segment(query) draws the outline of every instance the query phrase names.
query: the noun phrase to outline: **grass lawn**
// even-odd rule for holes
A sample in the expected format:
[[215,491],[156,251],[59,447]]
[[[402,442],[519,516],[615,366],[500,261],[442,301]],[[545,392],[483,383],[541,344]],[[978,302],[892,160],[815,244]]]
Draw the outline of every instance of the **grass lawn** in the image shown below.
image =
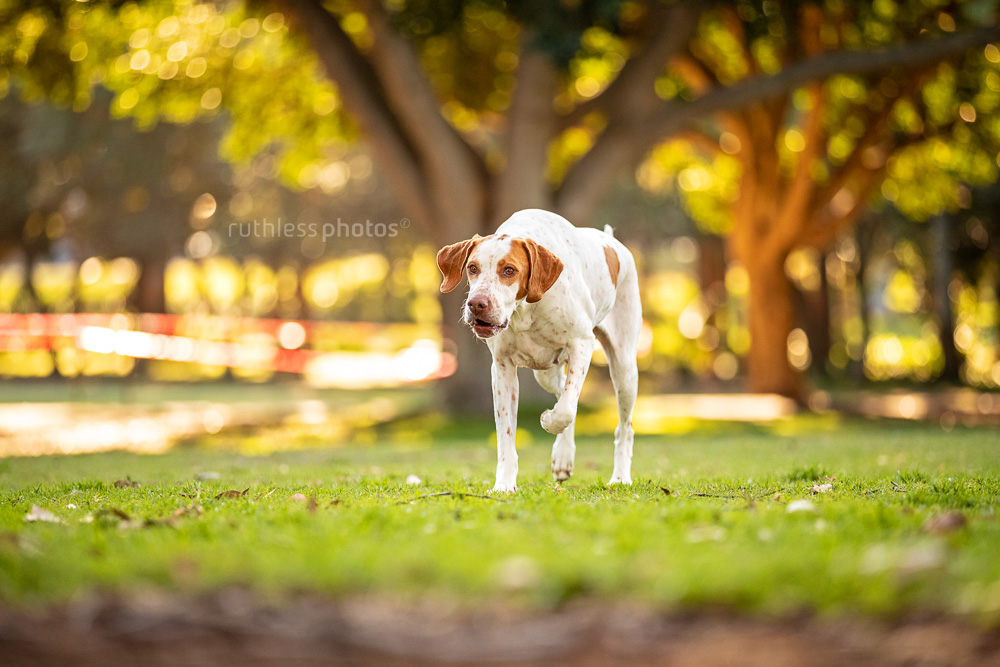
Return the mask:
[[[275,599],[305,591],[331,595],[370,593],[473,604],[488,600],[547,609],[570,599],[633,600],[662,610],[731,609],[778,616],[809,609],[824,615],[890,615],[928,611],[952,614],[994,627],[1000,623],[1000,438],[991,430],[831,421],[803,417],[774,428],[707,426],[687,434],[637,437],[631,488],[604,486],[611,469],[611,438],[579,438],[575,476],[559,487],[548,473],[550,437],[538,430],[520,437],[520,492],[507,498],[486,497],[496,463],[486,423],[409,438],[405,432],[379,433],[372,445],[289,450],[260,457],[198,443],[156,457],[121,453],[0,460],[0,605],[30,607],[77,599],[91,592],[129,593],[158,589],[197,595],[236,585]],[[409,474],[421,478],[420,485],[406,484]]]

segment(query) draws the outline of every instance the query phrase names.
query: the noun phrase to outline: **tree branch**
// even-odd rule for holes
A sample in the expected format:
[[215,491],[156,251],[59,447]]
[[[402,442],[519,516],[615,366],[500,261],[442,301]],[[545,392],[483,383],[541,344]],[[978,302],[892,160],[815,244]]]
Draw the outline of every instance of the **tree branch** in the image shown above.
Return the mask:
[[853,225],[856,221],[867,209],[868,201],[874,193],[875,189],[881,182],[886,170],[886,164],[874,169],[865,170],[859,177],[859,182],[858,192],[853,203],[847,211],[839,216],[831,218],[834,214],[827,205],[827,212],[826,221],[818,220],[812,225],[804,227],[793,247],[808,246],[824,251],[839,235]]
[[809,82],[824,79],[837,74],[870,74],[898,67],[913,69],[957,54],[980,45],[1000,40],[1000,26],[989,26],[959,33],[935,40],[905,44],[873,51],[838,51],[825,53],[790,66],[774,75],[752,77],[727,87],[715,89],[690,102],[672,100],[663,104],[659,112],[639,121],[636,128],[640,134],[671,134],[694,120],[715,112],[741,107],[785,94]]
[[411,43],[402,36],[391,23],[380,0],[354,0],[358,8],[365,16],[376,41],[369,59],[382,84],[387,100],[413,143],[422,161],[428,168],[428,180],[432,195],[438,194],[434,206],[450,220],[460,220],[481,214],[485,197],[485,166],[481,158],[442,115],[440,103],[421,66],[419,58]]
[[870,74],[898,67],[910,69],[950,57],[976,46],[1000,40],[1000,26],[990,26],[958,33],[934,40],[907,44],[871,51],[837,51],[825,53],[788,67],[774,75],[750,77],[730,86],[715,89],[690,102],[675,99],[662,103],[658,112],[620,120],[609,124],[590,151],[571,168],[557,194],[556,203],[560,210],[570,212],[585,219],[611,186],[615,175],[638,160],[650,145],[687,127],[695,121],[715,113],[743,107],[775,98],[810,82],[824,79],[837,74]]
[[862,165],[865,152],[879,143],[883,138],[889,127],[889,121],[894,107],[902,95],[886,98],[884,107],[873,118],[869,119],[864,132],[856,142],[854,148],[842,164],[838,167],[829,180],[818,190],[814,193],[812,208],[818,209],[827,204],[834,195],[840,191]]
[[337,18],[328,12],[318,0],[282,0],[282,5],[298,29],[306,36],[323,65],[329,78],[336,83],[345,107],[358,124],[371,144],[374,156],[380,167],[386,174],[400,205],[404,207],[409,217],[428,227],[434,219],[425,196],[427,190],[415,152],[387,103],[376,76],[370,65],[341,27]]
[[[773,230],[766,241],[775,253],[783,253],[791,250],[796,239],[805,225],[810,211],[810,204],[815,187],[813,168],[826,146],[826,134],[823,130],[823,117],[826,107],[826,100],[822,93],[821,83],[813,83],[810,87],[813,105],[809,112],[803,131],[805,146],[798,159],[794,173],[781,203],[781,211],[777,219],[773,221]],[[759,174],[757,178],[767,178],[766,174]]]
[[701,10],[692,0],[659,8],[651,19],[652,27],[642,45],[624,65],[618,75],[600,94],[580,104],[562,118],[560,125],[563,129],[576,125],[589,113],[599,111],[611,116],[618,116],[654,103],[657,99],[654,88],[655,81],[674,55],[685,48],[696,29]]

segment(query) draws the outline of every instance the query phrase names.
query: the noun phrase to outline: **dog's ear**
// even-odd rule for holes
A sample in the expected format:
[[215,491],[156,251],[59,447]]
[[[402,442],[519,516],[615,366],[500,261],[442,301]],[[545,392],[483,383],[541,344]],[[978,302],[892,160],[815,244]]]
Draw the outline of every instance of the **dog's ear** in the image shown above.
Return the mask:
[[437,254],[437,264],[443,276],[443,281],[439,290],[444,293],[450,292],[456,288],[462,279],[462,275],[471,252],[484,238],[477,234],[473,238],[443,247]]
[[528,257],[529,273],[527,282],[526,299],[527,303],[534,303],[540,300],[545,292],[556,282],[564,267],[562,261],[547,249],[531,239],[517,239],[523,245]]

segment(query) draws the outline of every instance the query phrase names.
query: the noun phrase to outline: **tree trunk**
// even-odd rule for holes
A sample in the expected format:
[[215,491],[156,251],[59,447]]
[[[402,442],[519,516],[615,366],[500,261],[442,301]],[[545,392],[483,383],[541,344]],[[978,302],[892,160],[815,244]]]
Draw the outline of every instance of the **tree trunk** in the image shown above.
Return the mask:
[[930,226],[932,271],[931,272],[931,288],[933,307],[938,323],[938,338],[944,354],[944,367],[938,379],[947,382],[959,382],[961,357],[954,341],[954,325],[950,298],[948,290],[953,271],[952,236],[952,221],[949,213],[941,213],[931,219]]
[[506,164],[504,169],[492,183],[492,214],[488,218],[500,223],[516,211],[527,208],[552,209],[552,193],[546,178],[549,142],[556,133],[552,97],[557,88],[558,74],[554,64],[548,55],[529,46],[531,38],[525,35],[521,40],[525,45],[522,51],[515,89],[508,114],[505,141]]
[[805,393],[800,374],[789,364],[787,352],[787,339],[795,324],[796,317],[793,295],[793,288],[784,272],[785,255],[772,256],[761,254],[752,254],[744,259],[750,280],[749,293],[749,321],[751,344],[748,359],[748,381],[750,390],[759,393],[776,393],[804,403]]
[[138,260],[140,272],[136,286],[127,299],[127,305],[130,309],[143,313],[166,313],[165,292],[165,281],[164,277],[166,265],[165,259],[161,257],[151,257]]
[[817,268],[820,279],[820,284],[818,290],[814,292],[805,291],[802,293],[805,330],[808,336],[810,352],[813,360],[813,367],[820,374],[826,377],[831,344],[830,330],[831,326],[829,286],[829,280],[826,268],[827,257],[821,254]]
[[869,296],[865,280],[869,262],[870,247],[874,240],[874,223],[869,219],[865,219],[859,225],[855,232],[856,249],[858,260],[858,268],[856,276],[856,290],[858,305],[858,316],[861,322],[861,347],[859,359],[852,359],[849,364],[850,374],[856,381],[863,382],[866,378],[864,370],[864,358],[871,329],[871,315],[868,302]]

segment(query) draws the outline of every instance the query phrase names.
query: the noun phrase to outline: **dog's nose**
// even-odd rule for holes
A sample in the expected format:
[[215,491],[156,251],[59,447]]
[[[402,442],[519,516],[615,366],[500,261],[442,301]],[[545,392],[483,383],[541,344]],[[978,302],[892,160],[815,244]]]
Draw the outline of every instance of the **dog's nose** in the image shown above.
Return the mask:
[[479,315],[486,311],[488,307],[488,303],[486,297],[481,296],[470,297],[467,304],[471,312],[475,315]]

